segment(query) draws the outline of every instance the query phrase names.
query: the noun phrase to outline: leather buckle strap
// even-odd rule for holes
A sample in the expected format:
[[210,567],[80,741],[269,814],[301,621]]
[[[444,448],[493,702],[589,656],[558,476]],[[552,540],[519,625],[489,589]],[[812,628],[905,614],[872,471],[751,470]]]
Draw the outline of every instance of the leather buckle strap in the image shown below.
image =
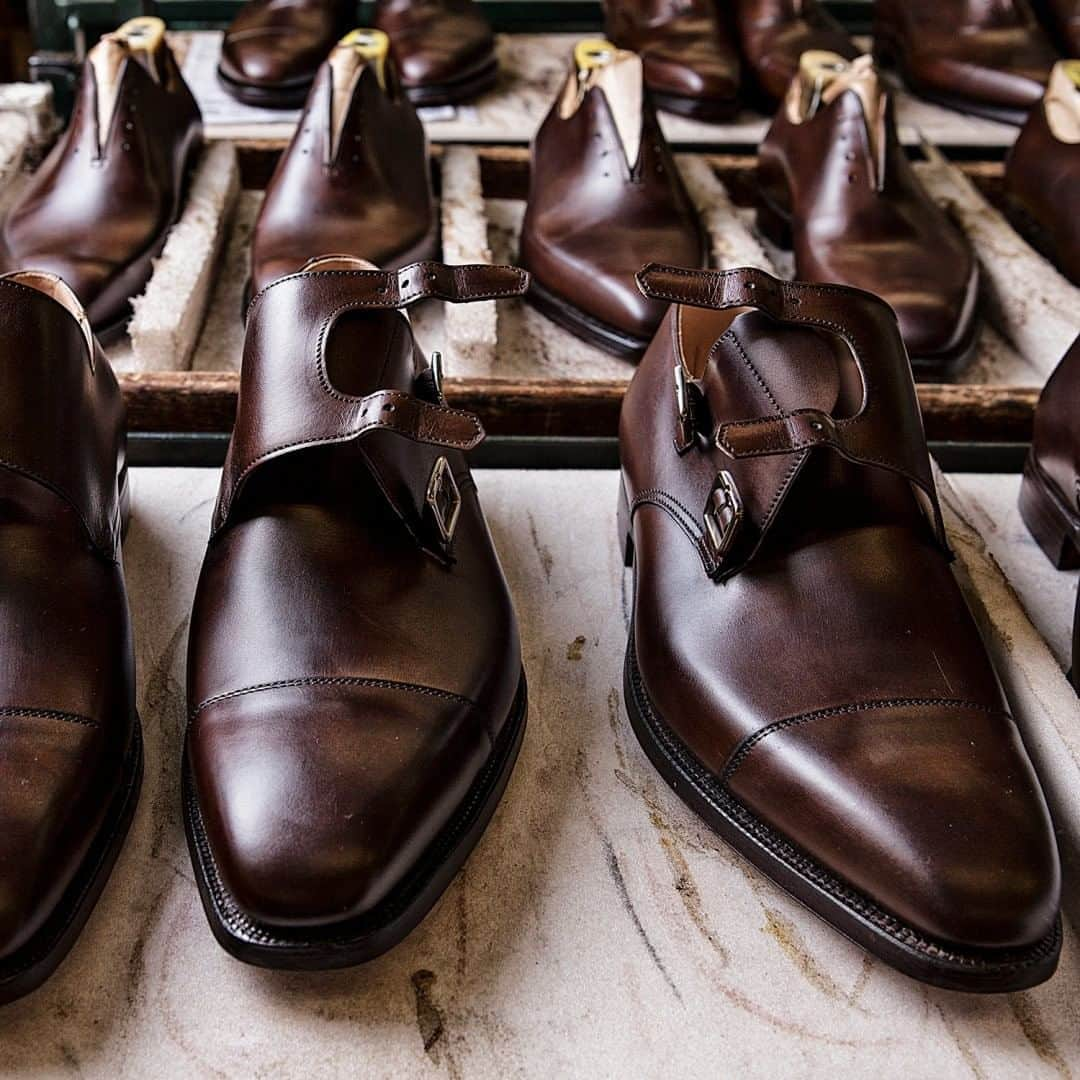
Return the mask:
[[714,438],[715,445],[731,457],[736,459],[777,454],[787,454],[814,447],[826,445],[845,450],[842,421],[838,423],[831,415],[815,409],[802,409],[784,415],[721,423],[717,428]]
[[[708,574],[726,580],[755,556],[799,474],[810,450],[827,446],[854,463],[897,473],[912,484],[928,513],[940,550],[951,556],[934,483],[910,366],[892,309],[876,296],[849,287],[782,281],[757,268],[710,271],[649,264],[636,275],[640,291],[652,299],[718,311],[743,308],[759,309],[779,322],[804,326],[840,339],[850,352],[862,383],[862,399],[857,412],[838,420],[821,407],[797,409],[754,418],[724,415],[725,396],[709,394],[706,377],[690,380],[690,370],[677,375],[675,445],[681,456],[697,445],[702,461],[689,465],[696,484],[710,485],[699,548]],[[725,455],[731,484],[717,485],[718,464],[709,452],[715,448]],[[709,414],[712,439],[701,438],[705,412]],[[699,389],[705,397],[698,411],[690,391]],[[716,522],[735,518],[739,523],[717,530]],[[730,490],[738,494],[741,512],[735,514]],[[783,455],[795,458],[790,464],[769,461]]]
[[[303,276],[340,277],[349,280],[349,308],[404,308],[422,299],[438,299],[455,303],[521,296],[527,291],[530,279],[527,271],[506,265],[474,264],[448,265],[431,261],[413,263],[397,271],[370,269],[345,270],[341,269],[305,271]],[[253,305],[270,291],[295,279],[298,275],[289,275],[270,284],[252,301]]]

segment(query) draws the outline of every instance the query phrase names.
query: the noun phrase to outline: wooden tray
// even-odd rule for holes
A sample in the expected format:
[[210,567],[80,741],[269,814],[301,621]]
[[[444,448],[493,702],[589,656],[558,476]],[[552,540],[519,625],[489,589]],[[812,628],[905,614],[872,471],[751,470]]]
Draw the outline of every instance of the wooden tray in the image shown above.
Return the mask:
[[[632,367],[626,364],[618,377],[543,378],[486,376],[454,377],[451,356],[447,392],[457,405],[479,412],[490,434],[508,435],[611,436],[616,432],[619,407]],[[921,384],[918,389],[929,439],[941,441],[1021,442],[1030,438],[1032,416],[1042,379],[1034,373],[1028,382],[977,384]],[[239,376],[233,372],[193,371],[129,374],[121,379],[128,398],[132,430],[202,432],[229,430],[234,413]],[[518,200],[524,198],[528,182],[528,151],[519,147],[475,147],[485,200]],[[737,209],[753,202],[754,158],[742,155],[694,155],[705,162],[724,185]],[[236,142],[242,187],[249,190],[265,188],[281,149],[281,140],[251,140]],[[997,163],[973,162],[947,166],[994,203],[998,198],[1002,167]],[[1061,353],[1037,342],[1045,375]],[[434,147],[436,169],[447,153],[461,153],[462,148]]]

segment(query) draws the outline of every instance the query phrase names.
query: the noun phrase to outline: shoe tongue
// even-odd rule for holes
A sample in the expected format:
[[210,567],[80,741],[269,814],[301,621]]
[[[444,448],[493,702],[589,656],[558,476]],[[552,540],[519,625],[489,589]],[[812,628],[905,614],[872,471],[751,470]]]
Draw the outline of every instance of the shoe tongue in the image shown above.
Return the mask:
[[802,123],[849,92],[853,94],[862,111],[872,160],[875,186],[879,186],[884,175],[886,139],[885,134],[885,120],[888,94],[880,79],[871,56],[866,54],[849,61],[835,53],[819,50],[808,50],[801,55],[798,72],[789,91],[787,106],[790,118],[796,123]]
[[389,53],[389,37],[381,31],[373,29],[355,29],[343,37],[333,49],[327,59],[332,87],[330,110],[330,138],[328,150],[328,162],[335,159],[357,87],[365,71],[371,70],[381,91],[385,92],[387,88],[386,64]]
[[586,92],[594,88],[599,89],[607,100],[629,168],[633,170],[639,157],[642,134],[642,116],[644,93],[643,67],[640,57],[635,53],[619,49],[604,39],[585,39],[575,47],[576,86],[568,84],[569,100],[564,99],[561,115],[565,118],[575,112]]
[[1055,138],[1065,143],[1080,144],[1080,60],[1064,60],[1058,62],[1052,70],[1044,100],[1044,107],[1048,124]]

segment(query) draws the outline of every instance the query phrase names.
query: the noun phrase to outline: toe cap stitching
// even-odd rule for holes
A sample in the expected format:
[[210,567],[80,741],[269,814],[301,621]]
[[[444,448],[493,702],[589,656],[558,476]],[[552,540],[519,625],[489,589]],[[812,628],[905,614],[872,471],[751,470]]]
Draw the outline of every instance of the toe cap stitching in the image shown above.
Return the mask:
[[762,727],[741,740],[732,753],[721,775],[721,782],[727,784],[759,743],[771,734],[795,726],[832,717],[893,708],[928,708],[939,707],[977,711],[990,715],[1011,719],[1011,714],[1003,710],[993,708],[981,703],[961,699],[943,698],[893,698],[853,703],[812,711],[785,718]]

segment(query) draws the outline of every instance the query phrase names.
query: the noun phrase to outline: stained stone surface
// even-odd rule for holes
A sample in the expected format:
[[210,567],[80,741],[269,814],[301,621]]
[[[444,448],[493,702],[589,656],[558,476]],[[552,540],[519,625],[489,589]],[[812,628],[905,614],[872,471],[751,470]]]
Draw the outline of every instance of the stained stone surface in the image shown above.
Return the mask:
[[[1074,914],[1068,918],[1062,966],[1052,981],[1036,990],[1003,997],[971,997],[926,989],[867,957],[727,850],[657,777],[639,749],[623,712],[621,670],[629,592],[613,536],[617,476],[611,472],[481,472],[477,483],[519,612],[531,697],[529,725],[519,764],[488,832],[437,908],[402,946],[364,968],[329,974],[282,974],[241,966],[214,944],[198,900],[179,819],[179,754],[185,718],[183,687],[187,618],[218,480],[215,470],[134,470],[134,517],[125,553],[134,620],[148,769],[135,824],[110,885],[67,963],[33,996],[0,1011],[0,1073],[108,1077],[448,1076],[452,1077],[721,1075],[1054,1077],[1080,1070],[1080,966]],[[1080,717],[1068,714],[1049,670],[1062,674],[1026,625],[973,534],[959,535],[962,564],[993,604],[993,623],[1010,631],[1016,656],[1059,715],[1061,735],[1035,711],[1022,715],[1061,779],[1080,791]]]

